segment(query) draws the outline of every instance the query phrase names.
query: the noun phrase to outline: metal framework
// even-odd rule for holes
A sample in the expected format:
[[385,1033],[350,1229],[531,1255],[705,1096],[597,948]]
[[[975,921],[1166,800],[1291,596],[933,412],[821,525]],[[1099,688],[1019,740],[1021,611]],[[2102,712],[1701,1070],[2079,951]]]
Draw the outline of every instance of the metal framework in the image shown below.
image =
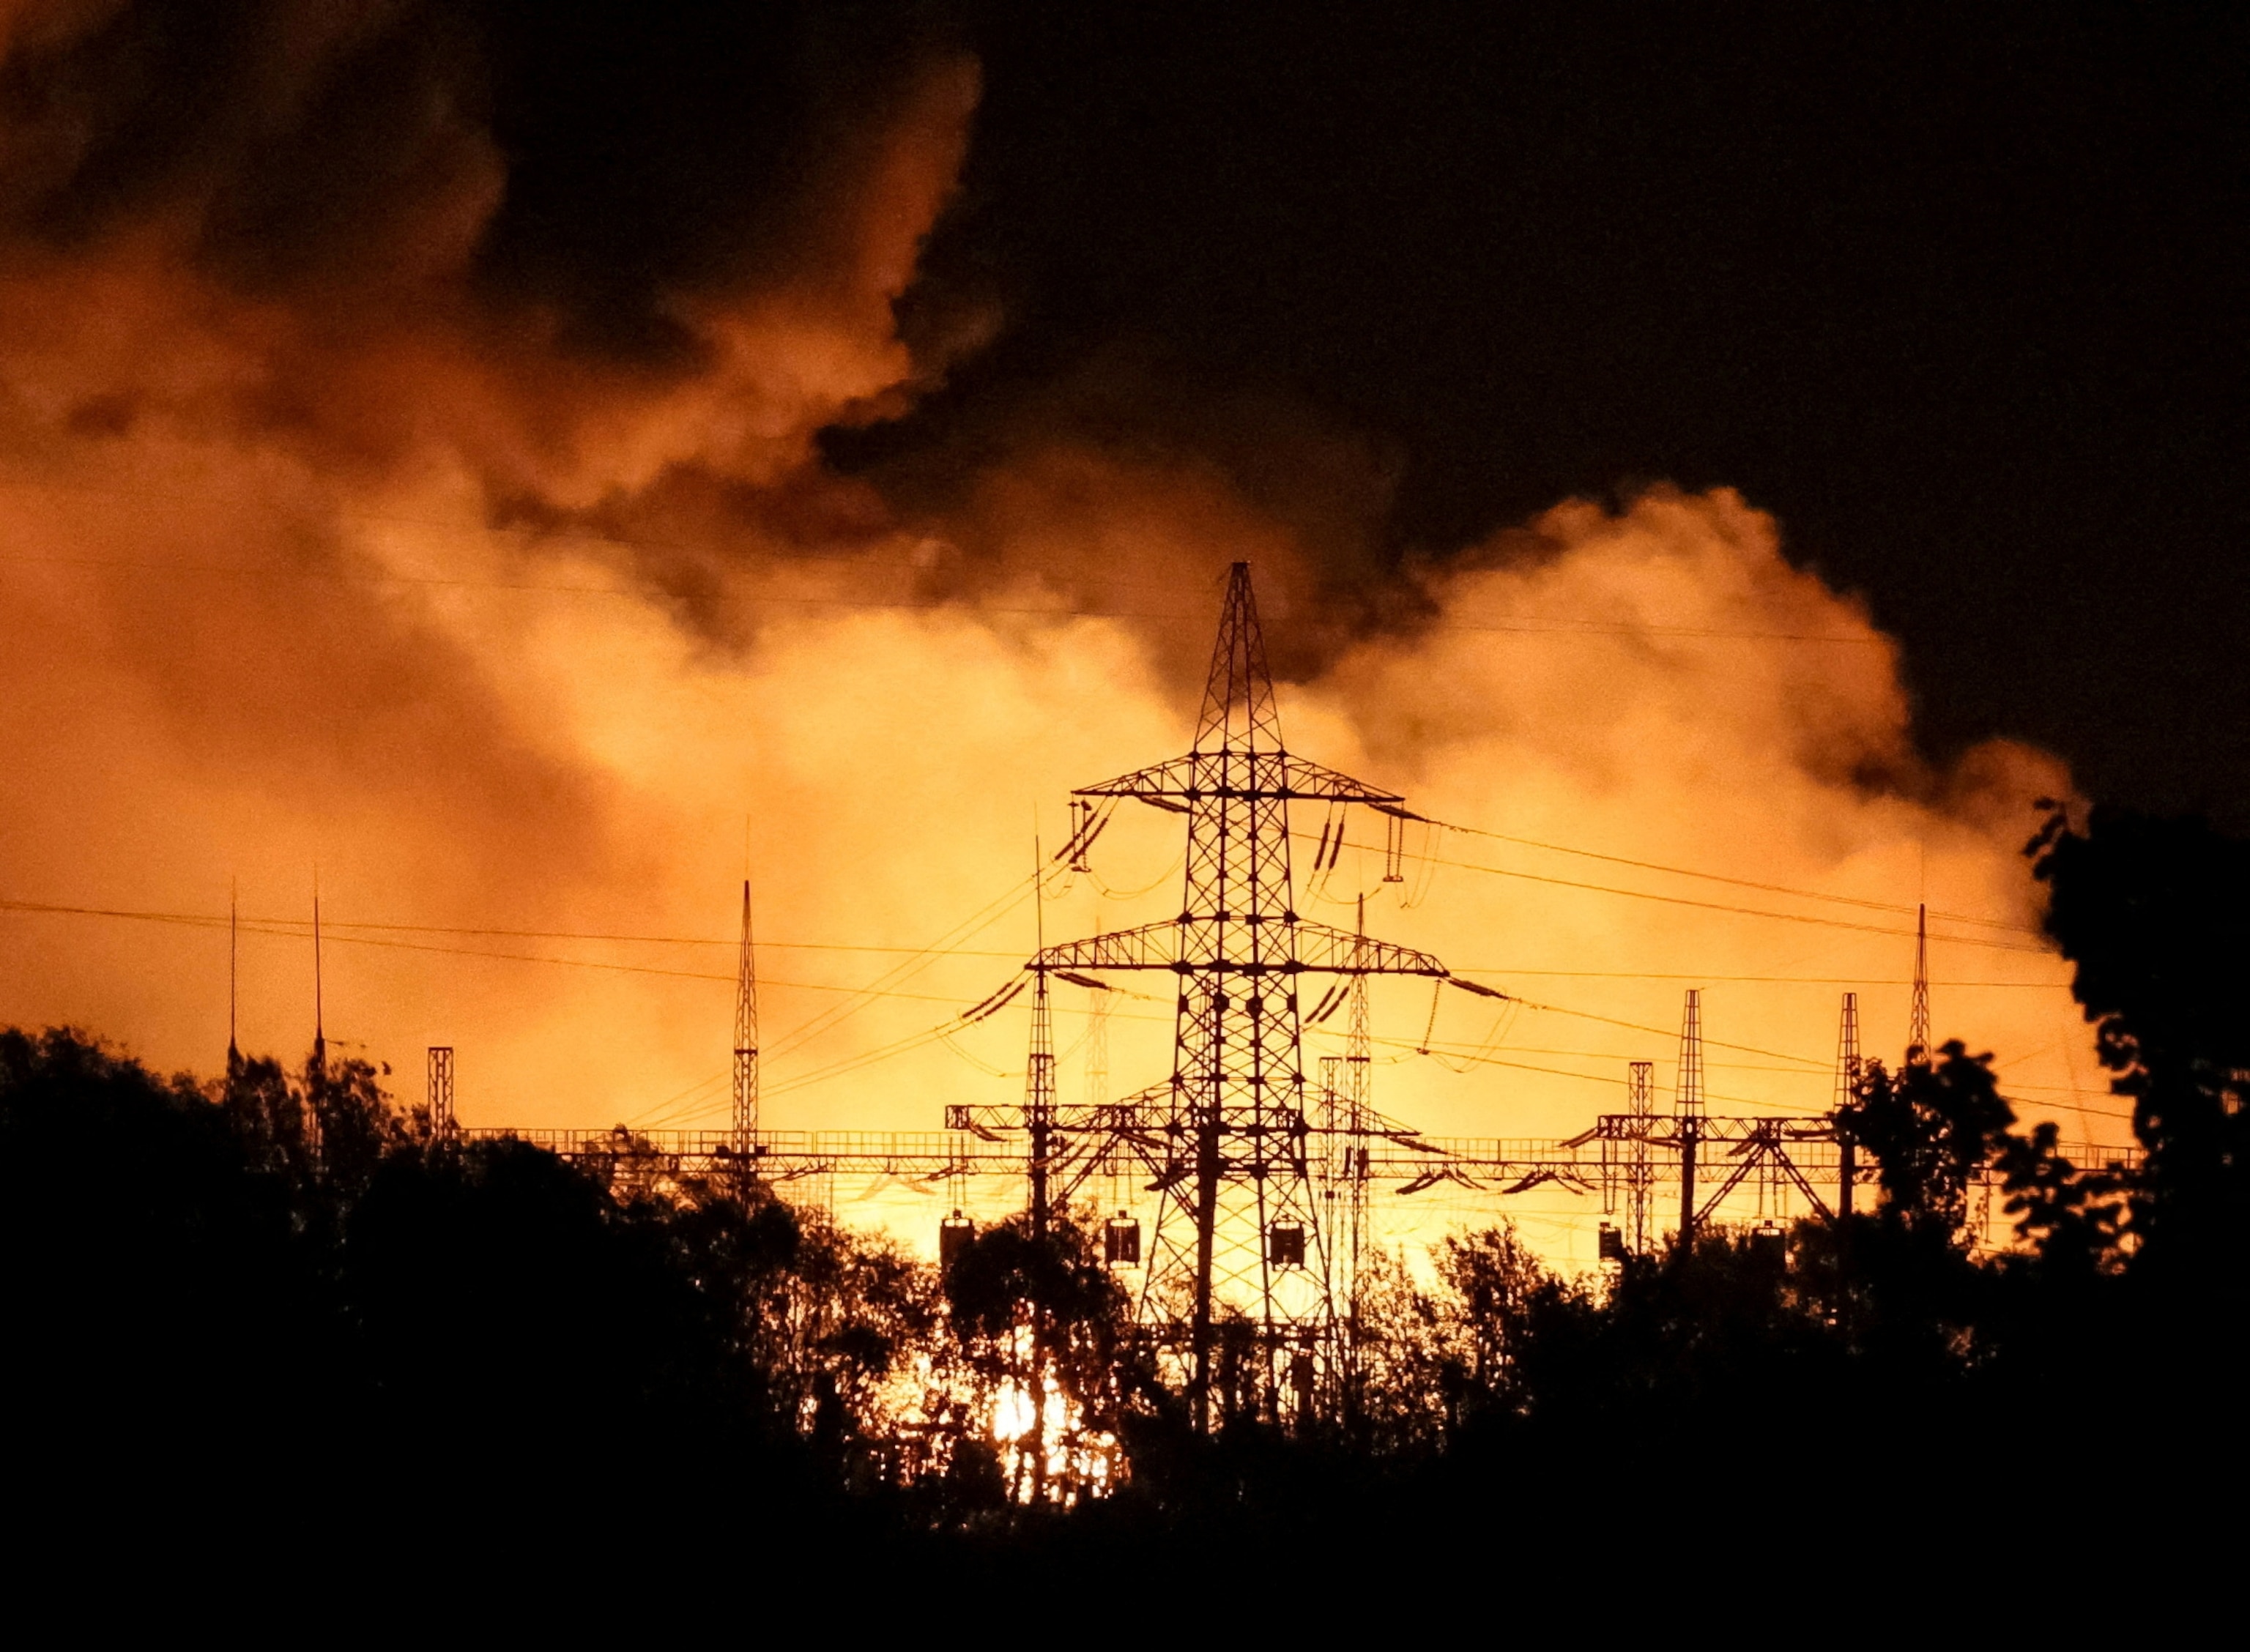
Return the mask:
[[[1617,1200],[1632,1187],[1630,1146],[1649,1150],[1653,1181],[1666,1180],[1656,1156],[1671,1155],[1670,1178],[1679,1179],[1683,1140],[1677,1117],[1633,1112],[1600,1115],[1590,1129],[1567,1139],[1424,1136],[1370,1111],[1356,1160],[1363,1197],[1383,1189],[1398,1197],[1445,1189],[1507,1198],[1547,1186]],[[806,1186],[818,1203],[836,1177],[885,1178],[908,1187],[996,1181],[1021,1189],[1027,1163],[1022,1145],[985,1126],[980,1113],[1015,1127],[1016,1107],[973,1105],[949,1108],[948,1130],[917,1132],[768,1132],[758,1141],[756,1162],[762,1180],[777,1193]],[[1773,1118],[1703,1115],[1695,1133],[1701,1167],[1724,1163],[1725,1174],[1698,1192],[1696,1225],[1708,1224],[1724,1201],[1762,1173],[1797,1190],[1814,1214],[1827,1216],[1842,1208],[1822,1191],[1873,1181],[1873,1167],[1853,1164],[1829,1114]],[[731,1131],[635,1132],[616,1125],[607,1130],[460,1127],[465,1142],[521,1140],[604,1175],[728,1187],[741,1166]],[[1147,1167],[1146,1133],[1161,1136],[1167,1092],[1154,1091],[1142,1127],[1125,1123],[1135,1102],[1112,1104],[1102,1118],[1071,1105],[1059,1105],[1051,1186],[1057,1207],[1096,1173],[1132,1174]],[[2138,1162],[2138,1148],[2060,1144],[2074,1163],[2119,1168]],[[1654,1250],[1661,1236],[1650,1233],[1645,1247]]]
[[[909,1185],[974,1177],[1022,1177],[1025,1167],[1022,1152],[950,1131],[896,1132],[839,1130],[815,1132],[763,1132],[752,1146],[757,1179],[776,1185],[843,1176],[882,1177]],[[730,1187],[741,1178],[745,1162],[734,1131],[636,1131],[618,1125],[606,1130],[466,1127],[458,1132],[465,1141],[519,1140],[593,1168],[632,1167],[665,1180]]]
[[[1625,1229],[1603,1228],[1604,1258],[1660,1247],[1653,1200],[1667,1153],[1680,1188],[1678,1241],[1685,1246],[1744,1185],[1797,1193],[1820,1216],[1851,1214],[1855,1185],[1870,1178],[1830,1114],[1780,1118],[1711,1117],[1704,1106],[1701,991],[1686,993],[1673,1112],[1656,1112],[1653,1063],[1629,1063],[1626,1110],[1564,1141],[1425,1137],[1373,1107],[1366,978],[1376,974],[1424,976],[1489,997],[1506,995],[1455,977],[1433,956],[1365,935],[1364,905],[1355,933],[1301,919],[1294,909],[1288,805],[1303,801],[1329,806],[1315,873],[1343,847],[1342,809],[1361,804],[1385,816],[1384,881],[1402,879],[1405,800],[1287,752],[1246,563],[1232,565],[1192,750],[1184,755],[1073,793],[1071,836],[1054,857],[1080,871],[1116,800],[1130,798],[1186,817],[1185,885],[1177,918],[1049,946],[1041,929],[1022,977],[965,1015],[981,1018],[1031,988],[1031,1047],[1021,1103],[949,1105],[941,1132],[763,1131],[750,885],[745,880],[732,1048],[732,1127],[721,1131],[460,1129],[454,1118],[451,1047],[429,1050],[432,1134],[466,1140],[521,1139],[593,1170],[608,1182],[705,1184],[743,1197],[802,1187],[825,1206],[839,1175],[947,1186],[955,1197],[942,1240],[968,1233],[964,1194],[970,1181],[1023,1179],[1033,1232],[1042,1232],[1094,1176],[1139,1180],[1157,1205],[1137,1315],[1142,1332],[1184,1376],[1196,1426],[1211,1427],[1215,1394],[1276,1420],[1351,1398],[1363,1258],[1375,1189],[1406,1197],[1443,1187],[1507,1197],[1544,1186],[1599,1197]],[[1108,1096],[1105,973],[1170,973],[1177,985],[1174,1059],[1168,1080],[1119,1099]],[[1050,977],[1090,991],[1094,1001],[1084,1100],[1067,1104],[1058,1095]],[[1308,1098],[1301,1031],[1346,1007],[1346,1051],[1323,1060],[1316,1096]],[[1857,1096],[1861,1071],[1857,995],[1845,994],[1839,1029],[1836,1108]],[[1929,1060],[1926,907],[1919,918],[1908,1063]],[[1121,1208],[1132,1243],[1110,1246],[1112,1263],[1140,1263],[1139,1224]],[[1301,1015],[1300,982],[1308,974],[1333,977],[1316,1006]],[[316,1069],[322,1063],[315,894]],[[2118,1153],[2079,1146],[2079,1162],[2121,1161]]]
[[1675,1086],[1674,1134],[1681,1170],[1680,1242],[1683,1249],[1692,1244],[1697,1222],[1696,1180],[1698,1150],[1705,1132],[1700,988],[1687,990]]
[[743,882],[731,1070],[731,1119],[735,1179],[742,1196],[747,1199],[758,1171],[760,1091],[757,995],[753,936],[751,885],[747,878]]
[[1929,1063],[1932,1049],[1928,966],[1927,905],[1918,905],[1915,953],[1909,1016],[1909,1028],[1904,1059],[1907,1066],[1927,1066]]
[[[1837,1070],[1832,1116],[1839,1112],[1858,1098],[1861,1069],[1857,992],[1846,991],[1842,995],[1839,1016]],[[1840,1166],[1838,1179],[1838,1214],[1846,1218],[1853,1215],[1856,1150],[1854,1141],[1839,1132],[1838,1139]]]
[[1654,1248],[1656,1237],[1653,1224],[1653,1199],[1656,1178],[1652,1149],[1654,1063],[1637,1059],[1628,1063],[1628,1118],[1646,1122],[1629,1133],[1600,1135],[1605,1215],[1618,1215],[1624,1219],[1615,1242],[1632,1254],[1645,1254]]
[[427,1049],[427,1105],[431,1139],[440,1141],[450,1140],[457,1135],[453,1087],[453,1049],[450,1046],[431,1046]]
[[1185,755],[1073,792],[1080,800],[1131,798],[1187,817],[1183,908],[1176,919],[1040,949],[1034,972],[1163,971],[1177,981],[1173,1074],[1160,1091],[1143,1092],[1128,1139],[1146,1155],[1160,1201],[1138,1316],[1144,1333],[1184,1365],[1191,1412],[1199,1428],[1211,1426],[1214,1329],[1223,1318],[1247,1330],[1253,1346],[1246,1396],[1268,1416],[1282,1416],[1284,1382],[1301,1415],[1313,1408],[1322,1365],[1335,1362],[1335,1321],[1329,1236],[1323,1232],[1301,1053],[1299,981],[1305,974],[1447,975],[1432,956],[1301,919],[1294,908],[1288,809],[1293,801],[1362,805],[1403,815],[1403,798],[1287,752],[1246,563],[1232,565],[1192,750]]

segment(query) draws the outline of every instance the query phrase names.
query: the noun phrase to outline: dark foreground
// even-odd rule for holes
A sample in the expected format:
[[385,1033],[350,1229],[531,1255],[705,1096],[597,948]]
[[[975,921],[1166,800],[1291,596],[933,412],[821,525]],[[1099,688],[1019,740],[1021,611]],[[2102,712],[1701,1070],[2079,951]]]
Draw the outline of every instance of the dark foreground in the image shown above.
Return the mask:
[[[776,1602],[901,1631],[1053,1596],[1085,1605],[1160,1600],[1316,1628],[1330,1616],[1412,1623],[1474,1600],[1493,1628],[1560,1611],[1656,1617],[1688,1598],[1715,1625],[1734,1600],[1852,1600],[1867,1614],[2012,1606],[2035,1580],[2048,1622],[2074,1589],[2152,1622],[2234,1573],[2243,1542],[2246,1091],[2250,1091],[2250,851],[2195,824],[2101,816],[2038,843],[2062,943],[2145,1152],[2131,1174],[2088,1171],[2058,1157],[2051,1128],[2021,1132],[1983,1059],[1950,1043],[1929,1065],[1868,1074],[1847,1124],[1881,1174],[1874,1213],[1797,1228],[1783,1256],[1723,1232],[1591,1283],[1551,1277],[1501,1229],[1450,1241],[1426,1286],[1395,1262],[1375,1269],[1361,1307],[1365,1366],[1342,1421],[1294,1433],[1258,1420],[1249,1384],[1217,1439],[1200,1439],[1129,1334],[1127,1305],[1081,1230],[990,1229],[945,1273],[759,1197],[618,1176],[602,1183],[522,1143],[453,1144],[392,1105],[365,1064],[231,1060],[222,1079],[162,1078],[72,1033],[0,1033],[0,1150],[7,1173],[1,1266],[17,1575],[37,1587],[48,1561],[101,1563],[238,1603],[321,1599],[336,1626],[407,1614],[409,1599],[535,1595],[544,1610],[777,1624]],[[1064,1510],[1025,1503],[1082,1490],[1066,1469],[1043,1486],[990,1436],[994,1404],[1035,1343],[1122,1483]],[[1975,1258],[1964,1240],[1971,1174],[1999,1177],[2020,1245]]]

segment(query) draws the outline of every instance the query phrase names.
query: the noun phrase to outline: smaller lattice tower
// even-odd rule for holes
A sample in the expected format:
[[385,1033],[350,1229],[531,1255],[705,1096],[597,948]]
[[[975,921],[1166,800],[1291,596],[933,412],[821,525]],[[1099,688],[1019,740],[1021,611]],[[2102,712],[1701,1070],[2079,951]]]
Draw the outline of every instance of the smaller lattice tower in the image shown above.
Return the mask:
[[1696,1225],[1696,1169],[1705,1112],[1700,988],[1690,988],[1686,991],[1675,1087],[1675,1115],[1681,1167],[1681,1209],[1678,1235],[1683,1254],[1692,1243]]
[[315,871],[313,899],[313,929],[315,996],[315,1032],[305,1101],[305,1131],[307,1150],[317,1164],[323,1152],[323,1112],[328,1101],[328,1067],[324,1026],[321,927],[318,878]]
[[314,957],[315,997],[315,1036],[313,1050],[313,1064],[318,1078],[324,1083],[327,1070],[324,1025],[324,998],[322,972],[322,947],[320,898],[316,876],[313,900],[312,929]]
[[1646,1252],[1652,1241],[1652,1196],[1653,1183],[1653,1164],[1648,1134],[1654,1110],[1653,1083],[1654,1063],[1637,1059],[1628,1063],[1628,1109],[1636,1122],[1632,1139],[1629,1142],[1626,1171],[1627,1200],[1625,1212],[1627,1245],[1636,1255]]
[[1860,1067],[1858,994],[1847,990],[1842,995],[1833,1105],[1839,1110],[1856,1098]]
[[1915,955],[1905,1064],[1910,1066],[1929,1066],[1931,1051],[1930,1016],[1927,950],[1927,904],[1918,906]]
[[1029,1214],[1034,1236],[1045,1234],[1053,1213],[1051,1188],[1059,1144],[1056,1132],[1057,1084],[1048,970],[1034,964],[1031,1036],[1025,1077],[1024,1122],[1028,1137]]
[[1052,1214],[1052,1183],[1059,1142],[1057,1133],[1057,1076],[1047,965],[1044,960],[1044,860],[1036,835],[1032,845],[1032,889],[1035,926],[1035,946],[1032,971],[1033,981],[1030,1042],[1026,1070],[1023,1121],[1028,1138],[1029,1215],[1033,1236],[1045,1236]]
[[1690,988],[1686,992],[1675,1087],[1675,1117],[1701,1119],[1705,1114],[1704,1070],[1701,1015],[1701,989]]
[[231,881],[230,899],[230,998],[229,1041],[227,1050],[227,1070],[231,1081],[239,1075],[242,1066],[238,1038],[238,890]]
[[755,961],[751,886],[747,878],[743,882],[732,1056],[732,1112],[730,1145],[735,1157],[744,1194],[755,1178],[758,1143],[760,1098],[758,1008]]
[[[1860,1053],[1858,995],[1849,991],[1843,993],[1840,1009],[1834,1113],[1839,1118],[1860,1093],[1862,1068]],[[1835,1132],[1838,1147],[1838,1217],[1847,1220],[1853,1215],[1857,1174],[1857,1142],[1848,1130],[1839,1127]]]
[[431,1139],[434,1141],[449,1141],[457,1132],[454,1109],[453,1049],[450,1046],[431,1046],[427,1049],[427,1103]]

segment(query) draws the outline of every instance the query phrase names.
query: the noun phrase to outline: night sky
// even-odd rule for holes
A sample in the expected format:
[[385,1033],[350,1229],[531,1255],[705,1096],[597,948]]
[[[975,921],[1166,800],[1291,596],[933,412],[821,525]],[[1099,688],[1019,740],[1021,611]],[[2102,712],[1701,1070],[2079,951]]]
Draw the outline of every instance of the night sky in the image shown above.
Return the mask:
[[1794,556],[1869,598],[1878,622],[1905,637],[1923,740],[1937,754],[1991,733],[2026,737],[2065,754],[2093,795],[2153,809],[2205,808],[2250,823],[2250,700],[2240,643],[2250,617],[2240,549],[2250,513],[2244,465],[2250,219],[2250,13],[2156,6],[1027,6],[986,9],[966,24],[988,78],[963,198],[932,247],[924,291],[997,297],[1006,328],[911,418],[831,445],[849,464],[970,443],[1011,402],[1053,403],[1053,386],[1129,362],[1135,391],[1063,399],[1111,430],[1237,454],[1223,426],[1246,396],[1370,440],[1396,478],[1379,535],[1387,551],[1446,551],[1570,493],[1605,498],[1653,480],[1735,486],[1781,519]]

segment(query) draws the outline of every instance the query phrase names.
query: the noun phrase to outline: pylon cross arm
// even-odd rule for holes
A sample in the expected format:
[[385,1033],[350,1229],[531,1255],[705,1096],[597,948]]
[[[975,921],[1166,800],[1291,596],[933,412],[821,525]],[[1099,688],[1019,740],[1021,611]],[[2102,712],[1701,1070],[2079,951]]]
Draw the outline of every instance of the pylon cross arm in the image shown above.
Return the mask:
[[1073,792],[1074,797],[1128,797],[1144,801],[1173,800],[1192,802],[1208,795],[1309,802],[1357,802],[1398,813],[1404,798],[1301,757],[1281,753],[1258,752],[1235,754],[1242,771],[1222,788],[1211,788],[1208,777],[1216,761],[1215,754],[1191,754]]
[[1303,970],[1349,975],[1383,974],[1448,978],[1451,971],[1432,955],[1318,923],[1301,920],[1294,926],[1296,960]]
[[1027,967],[1032,968],[1082,970],[1175,968],[1181,958],[1179,924],[1167,921],[1056,945],[1042,949]]
[[[1149,1100],[1139,1096],[1121,1101],[1094,1104],[1059,1103],[1053,1105],[1047,1124],[1060,1132],[1113,1132],[1145,1128],[1162,1120],[1160,1112]],[[1027,1127],[1019,1104],[947,1104],[944,1112],[946,1128],[993,1139],[992,1132],[1018,1132]],[[1163,1103],[1169,1104],[1169,1086],[1154,1093]]]
[[1238,960],[1189,957],[1183,946],[1184,925],[1173,920],[1056,945],[1041,950],[1027,967],[1031,968],[1087,970],[1155,969],[1197,974],[1219,971],[1247,974],[1319,973],[1350,975],[1382,974],[1447,978],[1448,968],[1431,955],[1308,920],[1272,926],[1287,932],[1288,941],[1261,958]]

